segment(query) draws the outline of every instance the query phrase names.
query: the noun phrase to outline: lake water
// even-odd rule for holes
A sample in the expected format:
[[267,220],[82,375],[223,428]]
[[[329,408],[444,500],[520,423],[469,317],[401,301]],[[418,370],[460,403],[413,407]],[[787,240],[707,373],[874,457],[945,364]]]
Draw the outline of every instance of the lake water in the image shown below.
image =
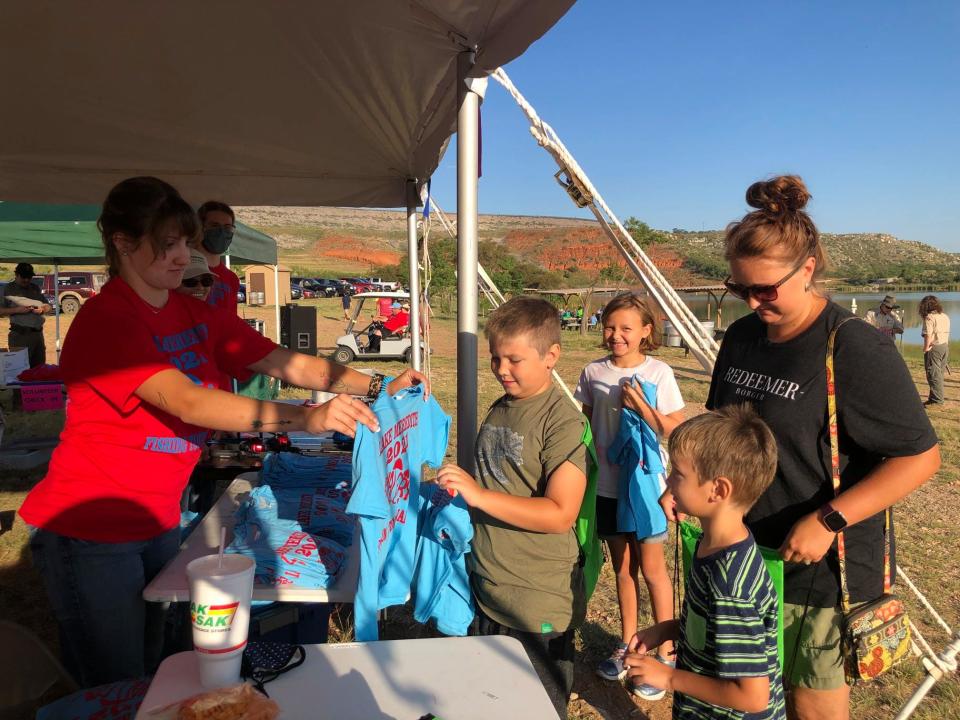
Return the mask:
[[[921,345],[921,322],[918,310],[920,300],[928,294],[934,294],[940,301],[945,313],[950,317],[952,327],[960,329],[960,292],[944,292],[940,293],[907,293],[897,294],[897,304],[901,307],[904,327],[903,342],[907,344]],[[834,301],[846,308],[851,309],[852,302],[856,300],[856,314],[862,318],[869,309],[877,307],[886,293],[876,294],[838,294],[831,296]],[[727,327],[736,319],[750,313],[746,303],[728,294],[723,301],[722,308],[723,326]],[[701,320],[707,319],[708,313],[706,296],[702,294],[682,295],[684,300]],[[715,303],[711,302],[710,319],[715,320]],[[951,339],[957,339],[956,332]]]

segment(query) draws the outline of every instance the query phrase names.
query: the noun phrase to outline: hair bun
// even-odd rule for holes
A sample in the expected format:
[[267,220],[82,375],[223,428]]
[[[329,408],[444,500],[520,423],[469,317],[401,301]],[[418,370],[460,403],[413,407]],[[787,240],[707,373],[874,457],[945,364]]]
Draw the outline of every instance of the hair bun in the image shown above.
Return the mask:
[[753,207],[771,216],[780,216],[786,213],[793,213],[804,209],[811,196],[800,176],[777,176],[771,180],[754,182],[748,189],[746,193],[746,200],[749,206]]

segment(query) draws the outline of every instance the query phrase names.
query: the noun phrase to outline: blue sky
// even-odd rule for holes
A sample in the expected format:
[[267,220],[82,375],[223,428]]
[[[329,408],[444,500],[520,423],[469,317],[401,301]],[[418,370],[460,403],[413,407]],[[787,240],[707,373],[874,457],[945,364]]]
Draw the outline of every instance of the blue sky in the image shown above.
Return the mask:
[[[656,228],[718,229],[744,214],[744,191],[753,180],[787,172],[802,175],[814,197],[808,208],[823,232],[882,232],[960,252],[960,1],[895,0],[775,3],[738,0],[734,3],[682,0],[660,3],[629,0],[580,0],[547,35],[505,68],[515,84],[558,133],[620,219],[634,214]],[[585,216],[553,182],[554,163],[529,135],[524,115],[500,86],[491,81],[483,107],[483,176],[480,189],[480,213]],[[434,191],[444,209],[455,207],[455,146],[453,142],[434,178]]]

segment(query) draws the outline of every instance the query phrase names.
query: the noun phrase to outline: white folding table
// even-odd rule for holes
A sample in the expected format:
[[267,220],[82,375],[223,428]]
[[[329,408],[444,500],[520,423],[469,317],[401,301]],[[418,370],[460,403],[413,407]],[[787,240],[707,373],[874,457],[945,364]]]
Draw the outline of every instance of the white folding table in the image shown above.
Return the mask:
[[[520,642],[505,636],[483,637],[421,639],[306,646],[306,662],[265,686],[270,696],[280,705],[282,720],[416,720],[429,712],[444,720],[491,720],[521,718],[528,720],[556,720],[557,715]],[[200,693],[196,655],[191,651],[171,656],[161,664],[137,715],[137,720],[150,720],[152,711]]]
[[[218,552],[221,527],[226,527],[228,545],[232,540],[236,509],[259,479],[259,472],[242,473],[232,482],[184,543],[180,551],[144,589],[143,596],[145,600],[153,602],[189,602],[189,590],[185,567],[193,559]],[[345,565],[333,586],[327,589],[308,589],[285,586],[281,587],[254,585],[253,600],[318,603],[353,602],[358,581],[360,558],[360,537],[357,529],[352,545],[346,549]]]

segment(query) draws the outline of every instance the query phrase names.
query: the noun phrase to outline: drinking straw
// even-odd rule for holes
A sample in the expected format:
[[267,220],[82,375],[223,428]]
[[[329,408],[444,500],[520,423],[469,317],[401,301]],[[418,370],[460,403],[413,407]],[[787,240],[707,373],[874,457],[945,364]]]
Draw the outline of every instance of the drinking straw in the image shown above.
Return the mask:
[[226,531],[226,527],[222,525],[221,529],[219,546],[218,565],[218,569],[222,569],[222,562],[224,554],[225,547]]

